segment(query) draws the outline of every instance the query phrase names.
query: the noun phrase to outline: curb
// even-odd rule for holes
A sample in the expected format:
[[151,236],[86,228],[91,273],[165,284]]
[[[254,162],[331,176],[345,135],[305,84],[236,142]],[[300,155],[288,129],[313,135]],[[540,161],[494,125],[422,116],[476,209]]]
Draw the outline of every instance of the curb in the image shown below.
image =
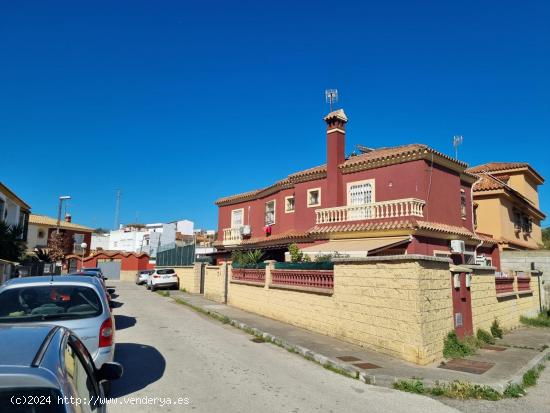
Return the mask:
[[[194,310],[207,315],[257,337],[261,337],[266,341],[283,348],[290,352],[298,354],[308,360],[313,361],[326,368],[353,379],[356,379],[366,384],[377,385],[384,387],[393,388],[393,384],[400,380],[410,380],[412,377],[401,377],[385,375],[376,375],[367,373],[353,366],[331,358],[302,346],[294,344],[269,333],[250,326],[243,322],[228,317],[216,311],[201,307],[188,302],[184,298],[168,296],[168,298],[176,302],[189,307]],[[535,356],[523,367],[509,379],[490,383],[479,383],[468,380],[471,384],[490,387],[502,393],[509,384],[521,384],[525,373],[550,358],[550,347]],[[452,381],[444,380],[422,379],[427,384],[433,386],[437,384],[448,384]]]

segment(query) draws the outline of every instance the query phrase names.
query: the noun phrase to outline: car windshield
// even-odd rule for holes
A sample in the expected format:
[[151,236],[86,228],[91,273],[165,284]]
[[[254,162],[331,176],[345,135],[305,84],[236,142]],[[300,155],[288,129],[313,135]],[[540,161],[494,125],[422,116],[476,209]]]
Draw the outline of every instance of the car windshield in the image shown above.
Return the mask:
[[166,274],[173,274],[176,272],[172,269],[160,269],[162,270],[157,270],[157,273],[161,275]]
[[[65,413],[65,406],[62,401],[60,392],[54,389],[44,388],[38,388],[34,387],[21,389],[17,388],[4,388],[0,390],[0,412],[21,413]],[[14,400],[26,400],[26,402],[14,404]],[[30,401],[34,401],[32,404]]]
[[96,292],[91,288],[83,286],[53,284],[45,286],[32,286],[7,289],[0,294],[0,323],[35,321],[62,319],[74,319],[95,317],[102,314],[102,303]]
[[153,273],[155,271],[149,270],[145,270],[147,271],[141,271],[140,274],[145,275],[149,275]]

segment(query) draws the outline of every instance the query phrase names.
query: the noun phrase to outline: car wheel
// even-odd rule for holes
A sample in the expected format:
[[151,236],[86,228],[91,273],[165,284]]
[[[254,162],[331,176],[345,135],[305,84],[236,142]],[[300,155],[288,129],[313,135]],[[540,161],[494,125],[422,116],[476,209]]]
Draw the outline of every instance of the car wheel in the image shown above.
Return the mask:
[[179,284],[180,283],[173,285],[171,289],[174,290],[179,290],[180,287]]
[[151,284],[150,289],[153,293],[156,289],[154,284]]
[[146,284],[146,289],[149,290],[150,289],[150,285],[148,284]]

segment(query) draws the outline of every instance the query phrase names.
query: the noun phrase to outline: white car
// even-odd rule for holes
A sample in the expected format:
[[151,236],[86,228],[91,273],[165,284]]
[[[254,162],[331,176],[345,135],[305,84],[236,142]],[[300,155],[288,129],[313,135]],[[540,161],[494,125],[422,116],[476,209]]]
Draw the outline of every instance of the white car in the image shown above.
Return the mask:
[[152,272],[149,276],[147,280],[146,288],[154,291],[159,288],[166,288],[179,289],[179,278],[177,275],[175,270],[168,268],[169,269],[163,268],[165,269],[157,269]]
[[26,324],[30,325],[43,324],[51,324],[65,327],[73,331],[85,345],[97,368],[101,368],[102,364],[113,362],[115,347],[114,337],[115,333],[114,317],[111,312],[106,295],[100,280],[96,277],[84,276],[40,276],[10,279],[0,287],[0,324]]
[[140,270],[136,275],[136,284],[138,285],[147,284],[147,282],[151,274],[153,274],[154,270]]

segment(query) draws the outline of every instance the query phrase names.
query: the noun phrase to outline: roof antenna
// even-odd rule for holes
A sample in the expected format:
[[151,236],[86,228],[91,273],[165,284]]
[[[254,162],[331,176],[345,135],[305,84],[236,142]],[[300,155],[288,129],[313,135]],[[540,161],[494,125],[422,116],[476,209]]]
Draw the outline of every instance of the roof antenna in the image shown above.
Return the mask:
[[338,90],[336,89],[327,89],[326,91],[325,89],[325,94],[326,102],[329,103],[331,113],[333,110],[333,106],[337,101],[338,103]]
[[453,138],[453,144],[455,151],[455,159],[459,160],[458,159],[458,146],[462,144],[463,144],[463,136],[461,135],[455,135]]

